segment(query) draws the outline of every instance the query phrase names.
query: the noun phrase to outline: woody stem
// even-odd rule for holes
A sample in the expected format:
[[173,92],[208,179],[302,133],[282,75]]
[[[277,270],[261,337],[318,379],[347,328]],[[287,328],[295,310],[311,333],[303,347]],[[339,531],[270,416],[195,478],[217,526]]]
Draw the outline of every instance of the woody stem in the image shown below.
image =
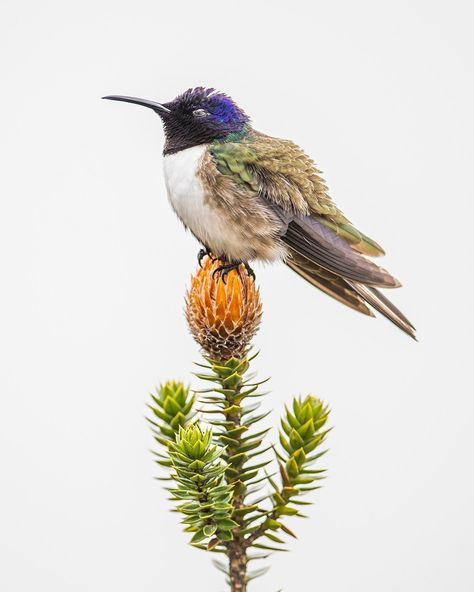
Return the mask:
[[[234,485],[232,502],[234,509],[232,517],[240,526],[243,520],[242,515],[239,511],[244,505],[246,490],[246,486],[238,479],[243,469],[244,460],[232,459],[240,453],[241,439],[240,431],[234,432],[241,426],[242,412],[239,395],[242,387],[242,380],[238,379],[227,392],[226,397],[227,406],[225,412],[225,420],[228,427],[227,431],[233,431],[228,443],[224,459],[230,464],[226,476],[227,482]],[[229,571],[231,592],[247,592],[247,560],[245,540],[243,536],[239,534],[239,529],[237,528],[233,531],[234,539],[227,544],[227,553],[229,561]]]

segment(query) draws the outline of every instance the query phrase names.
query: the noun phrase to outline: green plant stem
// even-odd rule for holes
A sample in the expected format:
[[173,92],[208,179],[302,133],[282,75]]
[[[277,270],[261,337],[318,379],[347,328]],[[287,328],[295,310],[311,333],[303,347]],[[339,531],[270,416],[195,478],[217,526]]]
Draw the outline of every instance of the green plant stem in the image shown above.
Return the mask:
[[[269,529],[264,522],[261,526],[245,539],[244,544],[246,549],[252,546],[255,541],[265,535],[265,534]],[[274,520],[276,516],[276,512],[271,512],[268,516],[268,518]]]
[[[232,503],[234,510],[232,517],[241,527],[243,518],[240,512],[244,505],[246,489],[245,485],[238,480],[238,475],[242,469],[244,460],[234,461],[233,457],[239,454],[241,443],[241,434],[233,432],[232,439],[235,443],[229,443],[223,458],[230,464],[231,468],[226,474],[227,483],[234,485]],[[234,539],[227,544],[227,553],[229,561],[229,573],[231,592],[247,592],[247,560],[245,540],[243,536],[239,534],[239,529],[234,529]],[[242,387],[242,380],[238,379],[232,386],[231,392],[226,393],[227,409],[224,414],[229,426],[231,431],[240,428],[242,417],[242,409],[240,405],[239,395]],[[228,388],[229,384],[222,385]]]
[[[268,530],[271,530],[268,524],[268,520],[277,520],[278,514],[275,507],[267,516],[266,520],[251,534],[245,539],[244,544],[246,549],[252,546],[255,542],[258,539],[265,535]],[[284,493],[283,488],[280,493],[280,496],[283,497]],[[290,533],[289,529],[287,532]]]

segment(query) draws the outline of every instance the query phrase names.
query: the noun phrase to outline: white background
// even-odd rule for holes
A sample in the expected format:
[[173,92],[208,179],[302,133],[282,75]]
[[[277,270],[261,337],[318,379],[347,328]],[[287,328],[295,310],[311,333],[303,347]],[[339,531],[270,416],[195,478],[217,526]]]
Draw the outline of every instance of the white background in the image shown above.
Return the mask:
[[266,408],[274,408],[273,425],[290,395],[312,391],[327,400],[333,409],[327,479],[308,520],[293,524],[300,536],[289,554],[273,557],[271,573],[251,587],[252,592],[319,590],[327,592],[467,592],[473,590],[473,393],[472,384],[473,278],[473,57],[472,16],[469,2],[285,2],[31,1],[3,0],[0,9],[1,368],[0,453],[0,587],[3,592],[117,592],[169,590],[224,591],[224,581],[205,555],[189,547],[162,490],[149,452],[152,442],[144,417],[148,390],[169,377],[189,379],[199,352],[186,330],[182,314],[184,292],[199,246],[186,234],[167,203],[161,166],[162,132],[159,119],[147,109],[99,100],[103,94],[130,94],[165,101],[194,85],[214,86],[229,93],[252,115],[256,129],[295,140],[317,161],[339,206],[362,229],[386,247],[385,266],[402,279],[404,288],[390,294],[419,328],[420,343],[413,342],[386,321],[356,314],[311,288],[282,265],[257,269],[266,314],[257,342],[259,375],[274,377]]

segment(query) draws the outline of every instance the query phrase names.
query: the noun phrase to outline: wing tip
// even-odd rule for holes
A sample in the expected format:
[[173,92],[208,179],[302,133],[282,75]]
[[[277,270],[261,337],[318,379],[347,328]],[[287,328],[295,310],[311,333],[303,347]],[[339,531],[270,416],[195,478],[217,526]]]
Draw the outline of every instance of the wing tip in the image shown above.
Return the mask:
[[416,330],[414,326],[402,312],[376,288],[355,282],[350,282],[350,284],[363,299],[371,306],[411,338],[417,341]]

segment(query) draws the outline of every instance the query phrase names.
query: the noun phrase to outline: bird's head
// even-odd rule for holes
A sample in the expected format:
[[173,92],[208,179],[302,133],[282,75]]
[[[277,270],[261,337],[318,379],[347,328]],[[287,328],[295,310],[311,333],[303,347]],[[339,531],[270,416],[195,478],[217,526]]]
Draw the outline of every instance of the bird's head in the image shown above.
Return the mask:
[[117,95],[106,96],[105,99],[127,102],[147,107],[155,111],[160,117],[163,123],[166,139],[164,154],[170,154],[194,146],[211,142],[217,139],[222,139],[232,133],[241,133],[250,119],[245,113],[230,97],[211,88],[197,87],[188,90],[170,102],[162,103],[132,97]]

